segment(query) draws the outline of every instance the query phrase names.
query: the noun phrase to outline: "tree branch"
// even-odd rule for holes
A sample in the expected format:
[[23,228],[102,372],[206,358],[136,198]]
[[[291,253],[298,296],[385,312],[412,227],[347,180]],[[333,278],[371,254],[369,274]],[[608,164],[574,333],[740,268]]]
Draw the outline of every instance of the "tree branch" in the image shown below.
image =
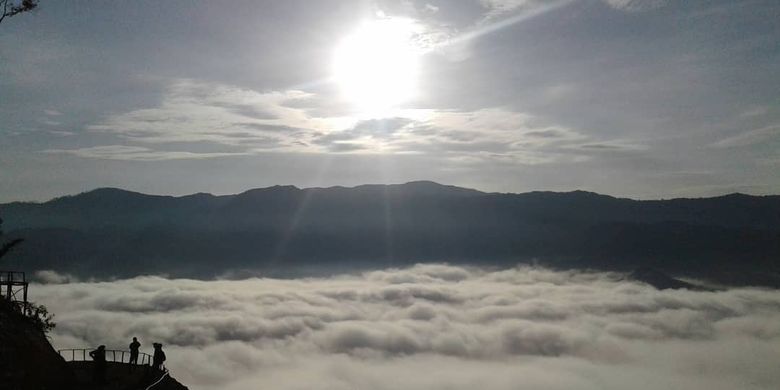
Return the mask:
[[19,238],[20,239],[15,239],[8,242],[4,244],[0,248],[0,259],[6,254],[14,247],[24,241],[23,239]]
[[8,1],[10,0],[0,0],[3,4],[3,11],[1,16],[0,14],[0,23],[6,17],[7,13],[7,9]]
[[34,9],[38,6],[38,0],[22,0],[19,5],[11,5],[10,10],[8,8],[8,2],[11,0],[0,0],[3,4],[3,12],[1,17],[0,15],[0,23],[6,16],[10,17],[18,14],[24,12],[30,11]]

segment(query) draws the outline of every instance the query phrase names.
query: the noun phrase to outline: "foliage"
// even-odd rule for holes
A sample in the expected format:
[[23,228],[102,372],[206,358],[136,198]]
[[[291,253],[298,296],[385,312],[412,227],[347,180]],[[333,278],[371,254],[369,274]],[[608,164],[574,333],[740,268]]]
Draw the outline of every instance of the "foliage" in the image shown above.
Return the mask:
[[[2,244],[0,244],[0,260],[5,255],[14,247],[23,241],[23,239],[18,238]],[[0,238],[2,238],[3,233],[1,229],[0,230]],[[2,218],[0,218],[0,228],[2,224]]]
[[0,0],[0,5],[2,8],[2,15],[0,15],[0,23],[6,17],[10,17],[21,13],[30,11],[34,9],[38,6],[38,0],[23,0],[18,2],[10,0]]
[[26,303],[25,317],[31,321],[33,325],[45,334],[57,326],[53,321],[54,315],[49,313],[45,305],[38,305],[32,302]]

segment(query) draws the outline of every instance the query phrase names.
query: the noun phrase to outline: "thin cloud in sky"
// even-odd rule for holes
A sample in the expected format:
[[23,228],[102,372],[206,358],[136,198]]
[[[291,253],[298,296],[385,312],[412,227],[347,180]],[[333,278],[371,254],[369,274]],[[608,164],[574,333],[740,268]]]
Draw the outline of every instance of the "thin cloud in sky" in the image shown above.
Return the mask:
[[777,139],[780,134],[780,125],[773,125],[747,131],[733,136],[722,139],[710,145],[712,148],[729,148],[753,145],[772,140]]
[[[146,108],[110,116],[97,124],[88,126],[90,132],[115,135],[125,140],[163,148],[159,150],[145,146],[115,144],[71,149],[45,149],[43,153],[57,153],[89,158],[135,161],[155,161],[249,155],[263,152],[403,154],[424,154],[452,161],[499,161],[532,165],[574,159],[589,159],[584,150],[597,148],[590,137],[571,129],[546,123],[530,114],[495,108],[472,111],[403,109],[395,112],[395,117],[375,119],[359,119],[349,116],[321,116],[323,98],[316,94],[297,91],[259,92],[234,86],[188,80],[173,81],[159,107]],[[179,145],[188,143],[200,143],[232,148],[234,151],[190,151],[164,150],[164,145]],[[613,145],[610,149],[632,150],[617,143],[602,142],[598,145]]]
[[162,102],[159,107],[141,109],[111,116],[101,123],[88,126],[90,131],[115,134],[134,141],[152,143],[191,142],[207,142],[235,146],[241,145],[272,149],[283,149],[290,146],[287,141],[303,128],[307,131],[325,131],[330,124],[317,118],[309,118],[302,109],[287,107],[285,102],[306,100],[311,95],[301,91],[270,92],[262,93],[243,88],[211,83],[198,82],[191,80],[176,80],[170,85]]
[[92,147],[73,149],[51,149],[43,150],[42,153],[59,154],[68,154],[84,158],[129,161],[158,161],[188,159],[199,159],[220,157],[233,156],[245,154],[240,152],[232,153],[217,153],[209,152],[199,153],[184,151],[170,151],[154,150],[149,148],[136,146],[114,145]]
[[615,8],[620,10],[631,11],[642,11],[654,9],[662,7],[668,3],[668,0],[604,0],[604,2]]

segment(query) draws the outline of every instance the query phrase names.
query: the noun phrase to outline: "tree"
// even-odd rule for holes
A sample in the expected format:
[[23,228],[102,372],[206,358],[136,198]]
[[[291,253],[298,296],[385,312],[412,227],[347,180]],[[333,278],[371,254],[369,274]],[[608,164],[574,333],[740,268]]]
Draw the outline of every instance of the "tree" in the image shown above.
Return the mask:
[[48,312],[48,309],[43,305],[38,305],[33,302],[28,302],[25,312],[25,317],[38,329],[45,334],[46,334],[54,328],[56,327],[56,323],[53,321],[54,315]]
[[17,14],[33,10],[38,6],[38,0],[22,0],[19,2],[11,0],[0,0],[0,6],[2,6],[2,15],[0,15],[0,22],[2,22],[5,17],[9,17],[17,15]]
[[[9,241],[5,243],[0,244],[0,260],[5,255],[14,247],[19,244],[24,240],[20,238],[18,238]],[[0,238],[2,238],[3,233],[1,229],[0,230]],[[0,228],[2,224],[2,218],[0,218]]]

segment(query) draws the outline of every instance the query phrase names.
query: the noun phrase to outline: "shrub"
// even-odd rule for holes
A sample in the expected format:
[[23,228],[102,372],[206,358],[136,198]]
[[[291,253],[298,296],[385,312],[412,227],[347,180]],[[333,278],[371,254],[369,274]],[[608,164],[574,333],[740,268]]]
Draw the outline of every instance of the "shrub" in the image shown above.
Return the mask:
[[38,305],[30,301],[26,306],[26,310],[23,311],[25,315],[33,324],[37,328],[45,334],[51,330],[57,325],[53,321],[54,315],[49,313],[45,305]]

